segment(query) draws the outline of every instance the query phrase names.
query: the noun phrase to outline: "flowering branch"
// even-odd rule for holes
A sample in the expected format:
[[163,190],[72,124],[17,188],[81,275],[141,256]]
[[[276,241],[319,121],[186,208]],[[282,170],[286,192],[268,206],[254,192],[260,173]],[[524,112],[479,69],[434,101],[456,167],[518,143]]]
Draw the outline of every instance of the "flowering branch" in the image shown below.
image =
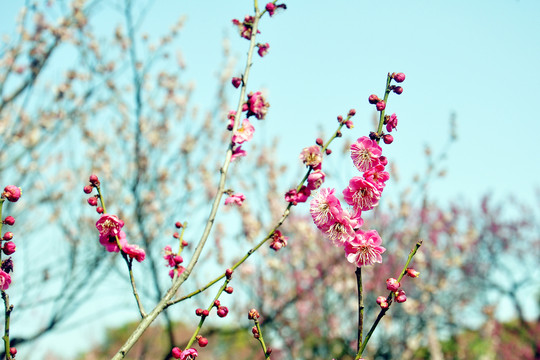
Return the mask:
[[[389,309],[392,303],[392,299],[395,292],[391,291],[389,295],[387,296],[386,301],[387,306],[381,306],[381,309],[375,321],[371,327],[362,344],[359,348],[358,352],[354,360],[360,359],[362,354],[374,331],[378,325],[380,321],[384,316]],[[423,240],[419,239],[414,248],[411,250],[407,260],[397,280],[399,283],[402,279],[404,275],[408,273],[410,263],[418,250],[422,244]]]

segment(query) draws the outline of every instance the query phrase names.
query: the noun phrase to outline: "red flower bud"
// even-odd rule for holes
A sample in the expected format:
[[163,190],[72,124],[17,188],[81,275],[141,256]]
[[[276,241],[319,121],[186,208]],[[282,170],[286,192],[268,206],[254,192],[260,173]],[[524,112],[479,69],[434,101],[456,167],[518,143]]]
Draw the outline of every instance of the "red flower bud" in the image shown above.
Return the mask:
[[3,223],[7,225],[11,225],[10,226],[14,225],[15,221],[15,220],[12,216],[8,216],[4,219]]
[[385,144],[391,144],[393,141],[394,140],[392,135],[388,134],[384,134],[386,135],[383,135],[383,140]]

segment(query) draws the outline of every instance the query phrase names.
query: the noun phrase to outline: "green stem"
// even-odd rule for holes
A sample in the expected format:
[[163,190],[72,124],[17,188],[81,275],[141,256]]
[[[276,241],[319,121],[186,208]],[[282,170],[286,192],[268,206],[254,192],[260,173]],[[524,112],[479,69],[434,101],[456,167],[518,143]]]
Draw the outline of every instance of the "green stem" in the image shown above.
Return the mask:
[[268,354],[268,350],[264,341],[261,328],[258,319],[255,318],[254,320],[258,333],[258,337],[257,339],[261,345],[265,358],[266,359],[270,359],[270,354]]
[[[390,91],[390,85],[392,78],[390,73],[388,73],[387,78],[385,92],[383,100],[387,105],[387,101]],[[380,111],[379,123],[378,125],[377,134],[381,134],[384,123],[385,115],[385,110],[381,110],[383,111]],[[376,140],[378,144],[380,142],[380,138]]]

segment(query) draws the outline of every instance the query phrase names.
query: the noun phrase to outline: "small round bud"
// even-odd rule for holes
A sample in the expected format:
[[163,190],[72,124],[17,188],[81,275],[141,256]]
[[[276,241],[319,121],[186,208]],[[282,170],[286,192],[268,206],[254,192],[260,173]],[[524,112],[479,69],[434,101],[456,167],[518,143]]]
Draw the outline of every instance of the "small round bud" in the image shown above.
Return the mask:
[[386,157],[384,156],[380,156],[379,159],[380,163],[384,166],[386,166],[388,163],[388,161]]
[[6,232],[3,236],[3,240],[11,240],[13,237],[13,233],[11,232]]
[[266,353],[267,355],[271,355],[272,351],[272,348],[267,348]]
[[260,315],[256,309],[251,309],[248,313],[248,319],[251,320],[257,319],[261,316]]
[[226,269],[225,274],[225,276],[229,279],[231,278],[233,271],[232,269]]
[[174,232],[173,236],[174,238],[179,239],[180,237],[179,233],[178,232]]
[[16,251],[16,247],[15,243],[9,241],[5,243],[2,249],[4,253],[4,254],[8,255],[8,256],[12,254]]
[[175,227],[179,229],[183,227],[183,224],[179,221],[178,220],[175,224]]
[[198,316],[202,316],[203,312],[203,309],[199,308],[198,307],[195,311],[196,315]]
[[186,240],[182,240],[182,246],[184,247],[188,246],[188,242]]
[[383,135],[383,140],[385,144],[391,144],[393,141],[394,140],[392,135],[388,134],[384,134],[386,135]]
[[398,303],[402,303],[406,301],[406,299],[407,299],[404,291],[403,290],[399,290],[394,293],[396,300]]
[[343,122],[343,118],[340,114],[338,117],[337,115],[337,119],[339,123],[342,123]]
[[96,187],[100,185],[100,182],[97,175],[93,174],[89,177],[89,181],[93,186],[97,186]]
[[101,207],[97,207],[96,210],[96,211],[98,214],[102,214],[104,211],[105,210]]
[[345,122],[346,127],[349,129],[353,128],[354,126],[353,121],[351,120],[349,120]]
[[92,187],[89,185],[85,185],[83,189],[84,193],[89,194],[92,192]]
[[16,347],[11,347],[10,349],[10,353],[13,357],[14,356],[17,354],[17,350]]
[[206,317],[209,316],[209,311],[208,309],[204,309],[202,313],[202,316]]
[[393,91],[395,94],[399,95],[403,93],[403,88],[400,86],[398,86],[394,88]]
[[198,340],[198,343],[200,347],[206,347],[208,343],[208,339],[204,337],[200,337]]
[[341,131],[338,130],[336,133],[336,137],[342,137],[342,135]]
[[355,116],[356,112],[356,110],[354,109],[350,109],[348,115],[350,117]]
[[227,316],[228,312],[228,308],[224,306],[220,306],[217,311],[217,315],[222,318]]
[[332,150],[328,148],[325,150],[326,155],[330,155],[332,152]]
[[233,292],[233,287],[229,286],[225,288],[224,291],[229,294],[232,294]]
[[218,307],[220,306],[220,302],[217,298],[215,301],[214,299],[214,303],[213,306]]
[[405,79],[405,74],[403,73],[397,73],[396,75],[395,73],[393,77],[396,82],[400,83],[404,81]]
[[93,206],[97,206],[98,201],[97,198],[98,197],[89,197],[87,201],[89,205]]
[[390,278],[386,280],[386,286],[388,290],[393,291],[397,291],[401,285],[395,278]]
[[383,296],[379,296],[376,301],[382,309],[387,309],[389,306],[385,297]]
[[323,146],[323,139],[321,138],[317,138],[316,140],[316,144],[320,146]]
[[373,94],[369,96],[368,100],[370,104],[375,104],[379,102],[380,100],[377,95]]
[[238,88],[242,83],[242,79],[237,77],[233,77],[232,80],[232,85],[236,88]]
[[173,347],[172,352],[171,350],[171,354],[175,359],[179,359],[181,356],[182,350],[177,347]]
[[13,202],[17,202],[21,196],[22,194],[22,190],[18,187],[14,185],[9,185],[7,186],[6,186],[2,195],[2,197],[7,199],[8,201]]
[[385,108],[386,107],[386,103],[382,100],[376,103],[376,107],[378,111],[383,111]]
[[14,217],[10,216],[8,216],[4,219],[3,223],[7,225],[11,225],[10,226],[14,225],[15,221]]
[[259,338],[259,334],[258,330],[256,326],[253,326],[252,328],[252,332],[255,338],[257,339]]

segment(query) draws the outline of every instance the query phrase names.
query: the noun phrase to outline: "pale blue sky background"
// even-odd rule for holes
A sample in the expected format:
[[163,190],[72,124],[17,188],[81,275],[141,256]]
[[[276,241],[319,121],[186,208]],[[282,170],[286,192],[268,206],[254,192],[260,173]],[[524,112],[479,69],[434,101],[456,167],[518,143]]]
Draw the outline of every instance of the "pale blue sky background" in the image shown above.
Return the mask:
[[[256,136],[270,138],[279,134],[281,158],[293,153],[294,159],[286,162],[294,164],[301,149],[312,144],[322,128],[328,133],[336,128],[335,115],[345,115],[349,108],[356,108],[355,127],[350,134],[353,139],[369,133],[374,109],[366,101],[370,93],[382,93],[387,72],[403,72],[407,75],[402,96],[391,96],[386,112],[398,114],[399,122],[394,144],[383,149],[389,160],[397,164],[405,181],[424,169],[423,147],[428,143],[437,151],[447,141],[450,114],[455,112],[458,126],[458,140],[448,156],[448,176],[431,185],[432,197],[444,201],[458,198],[475,199],[491,191],[500,199],[515,197],[528,202],[539,185],[540,169],[538,162],[540,123],[536,110],[540,100],[540,1],[531,0],[419,1],[287,1],[288,9],[271,19],[266,18],[261,22],[259,42],[270,42],[270,53],[263,59],[256,57],[250,80],[249,90],[265,89],[271,106],[266,121],[256,123]],[[248,42],[239,38],[231,22],[232,17],[241,19],[253,9],[250,1],[211,1],[159,0],[151,6],[143,26],[152,38],[162,34],[182,13],[188,16],[179,41],[187,66],[187,76],[196,83],[195,101],[203,107],[216,95],[216,73],[222,61],[221,43],[224,37],[231,38],[231,51],[239,57],[238,72],[243,65]],[[100,334],[94,327],[84,327],[66,343],[66,333],[45,340],[52,345],[61,338],[68,355],[93,343],[89,331]],[[0,33],[12,32],[14,14],[23,1],[1,1],[0,6]],[[102,27],[104,35],[122,21],[114,8],[105,4],[93,26]],[[345,178],[354,172],[352,166],[343,170]],[[235,90],[230,87],[230,98],[234,99]],[[76,341],[83,334],[87,342]],[[38,346],[41,350],[47,345],[43,342]]]

